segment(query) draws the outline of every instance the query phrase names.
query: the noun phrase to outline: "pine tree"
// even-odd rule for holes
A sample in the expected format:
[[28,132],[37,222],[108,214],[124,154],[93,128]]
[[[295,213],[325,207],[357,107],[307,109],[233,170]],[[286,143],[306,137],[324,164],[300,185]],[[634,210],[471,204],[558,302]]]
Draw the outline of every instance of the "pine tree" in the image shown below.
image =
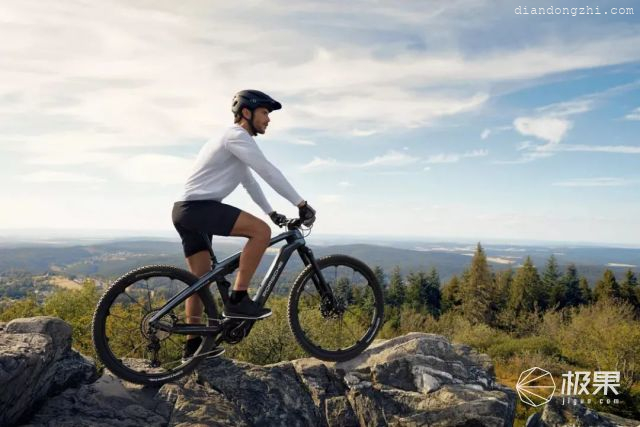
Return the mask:
[[549,259],[542,277],[541,293],[538,297],[538,302],[541,309],[544,309],[558,306],[562,308],[565,304],[566,290],[564,282],[560,280],[560,275],[557,262],[555,256],[552,254]]
[[340,277],[336,283],[334,292],[336,297],[342,301],[348,304],[352,303],[354,300],[354,295],[352,286],[349,279],[345,277]]
[[636,277],[630,268],[626,273],[625,278],[620,287],[621,297],[634,307],[637,309],[640,309],[640,302],[638,299],[638,282]]
[[461,286],[460,281],[455,274],[449,281],[442,289],[441,297],[442,295],[441,309],[443,313],[450,310],[459,310],[462,303],[460,292],[460,288]]
[[577,306],[582,304],[582,298],[580,286],[580,282],[575,265],[571,264],[567,268],[565,273],[560,280],[561,283],[564,290],[564,298],[561,307],[568,306]]
[[516,317],[523,313],[533,311],[538,301],[537,297],[539,288],[541,287],[541,280],[535,267],[532,262],[531,258],[527,257],[524,264],[517,270],[512,285],[508,303],[508,308],[513,311]]
[[620,292],[620,288],[615,278],[614,274],[611,270],[607,269],[604,273],[602,278],[597,283],[594,289],[593,295],[595,300],[597,301],[605,299],[619,299],[621,295]]
[[407,274],[406,281],[406,287],[405,298],[404,303],[412,309],[418,311],[422,309],[425,304],[421,297],[421,290],[424,285],[423,283],[426,282],[426,274],[423,271]]
[[432,268],[427,278],[425,285],[421,290],[421,297],[425,302],[427,311],[434,316],[439,316],[441,309],[441,289],[440,291],[441,284],[439,275],[435,267]]
[[479,242],[476,251],[461,287],[462,307],[463,316],[473,323],[489,323],[491,316],[491,304],[492,276],[491,272],[489,268],[485,253]]
[[494,286],[492,300],[492,306],[495,312],[498,313],[502,311],[506,308],[510,290],[513,279],[513,270],[511,268],[498,272],[494,278]]
[[383,290],[386,290],[387,286],[386,279],[384,271],[382,267],[378,265],[376,265],[373,271],[376,278],[380,286]]
[[593,301],[593,297],[591,288],[590,288],[587,280],[585,277],[581,277],[579,281],[579,285],[581,300],[581,304],[585,304],[585,305],[589,304]]
[[390,306],[400,307],[405,301],[405,289],[402,276],[400,272],[399,266],[395,266],[392,272],[389,283],[388,291],[386,300]]

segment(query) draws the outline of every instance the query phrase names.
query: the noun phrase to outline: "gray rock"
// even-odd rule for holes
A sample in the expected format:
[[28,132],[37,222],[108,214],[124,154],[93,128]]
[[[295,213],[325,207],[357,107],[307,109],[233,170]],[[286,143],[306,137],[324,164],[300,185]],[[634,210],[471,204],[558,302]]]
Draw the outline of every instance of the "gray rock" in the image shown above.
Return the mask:
[[69,426],[79,427],[102,426],[124,426],[128,427],[145,426],[163,426],[167,424],[167,419],[141,405],[139,401],[125,388],[120,380],[113,377],[109,374],[105,374],[97,381],[91,384],[84,385],[78,389],[68,389],[47,401],[30,420],[28,427],[46,427]]
[[[107,372],[95,383],[95,367],[91,361],[71,350],[71,330],[64,322],[53,318],[17,319],[0,332],[0,426],[28,420],[28,426],[279,426],[497,426],[512,426],[515,410],[516,392],[496,382],[491,359],[463,345],[453,345],[443,337],[431,334],[415,333],[385,341],[379,340],[362,354],[349,362],[329,363],[309,358],[263,366],[257,366],[221,358],[207,360],[190,376],[160,387],[145,387],[124,382]],[[591,411],[581,406],[561,407],[555,398],[539,413],[528,419],[527,427],[576,426],[637,426],[638,422]]]
[[507,426],[513,423],[516,393],[498,384],[485,368],[493,369],[489,361],[471,350],[452,345],[444,338],[429,334],[411,334],[378,344],[355,360],[344,363],[329,363],[310,358],[264,366],[255,366],[223,359],[207,360],[181,389],[164,387],[161,391],[174,405],[169,425],[244,425],[385,426],[389,425],[406,426],[428,425],[439,426],[461,425],[488,426]]
[[302,382],[297,375],[294,365],[290,362],[286,362],[265,366],[257,366],[233,361],[226,359],[215,359],[206,361],[196,372],[197,383],[201,384],[215,391],[228,402],[232,403],[237,415],[252,425],[287,426],[297,426],[322,425],[322,415]]
[[193,378],[182,389],[178,390],[177,396],[170,421],[171,426],[189,427],[194,426],[234,426],[243,427],[251,425],[242,414],[236,406],[228,400],[220,393],[206,385],[198,384]]
[[93,381],[96,376],[95,362],[71,350],[71,327],[59,319],[51,317],[39,317],[26,319],[16,319],[8,323],[0,334],[0,407],[0,425],[12,424],[31,415],[33,411],[46,397],[60,392],[70,387],[74,387]]
[[554,397],[545,405],[543,411],[532,415],[527,421],[526,427],[567,427],[571,426],[582,427],[640,427],[640,422],[601,412],[597,412],[588,408],[578,401],[568,404],[560,397]]
[[[374,425],[454,425],[507,426],[512,425],[515,411],[516,395],[514,391],[497,383],[493,374],[493,366],[489,358],[475,352],[466,346],[452,345],[443,337],[431,334],[414,333],[377,343],[354,360],[334,365],[337,370],[345,371],[344,379],[350,390],[349,399],[361,424]],[[354,370],[361,374],[370,370],[370,388],[354,385]],[[367,378],[360,378],[358,384],[367,384]]]

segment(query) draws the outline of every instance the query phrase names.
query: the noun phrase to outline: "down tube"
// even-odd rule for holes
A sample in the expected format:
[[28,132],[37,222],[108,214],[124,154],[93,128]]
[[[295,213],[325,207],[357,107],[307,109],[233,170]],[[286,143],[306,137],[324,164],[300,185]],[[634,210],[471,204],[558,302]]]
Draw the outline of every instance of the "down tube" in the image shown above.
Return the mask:
[[261,305],[264,305],[287,262],[293,252],[305,244],[304,239],[298,239],[280,248],[278,255],[273,261],[256,294],[255,300]]

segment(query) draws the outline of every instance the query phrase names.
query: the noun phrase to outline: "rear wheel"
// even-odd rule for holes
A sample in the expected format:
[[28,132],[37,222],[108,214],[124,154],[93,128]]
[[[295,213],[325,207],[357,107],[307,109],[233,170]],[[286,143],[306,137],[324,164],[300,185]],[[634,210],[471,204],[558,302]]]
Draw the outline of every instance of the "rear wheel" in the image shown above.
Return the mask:
[[[204,337],[193,358],[182,362],[182,351],[188,335],[167,332],[150,327],[149,320],[169,299],[196,282],[198,278],[190,272],[170,266],[147,266],[129,272],[114,282],[101,298],[94,314],[92,327],[93,341],[98,357],[111,372],[124,380],[144,385],[158,385],[178,378],[192,371],[197,365],[215,345],[215,336]],[[196,324],[204,326],[211,326],[220,318],[209,289],[205,287],[197,293],[204,306],[204,313]],[[179,326],[186,324],[185,301],[159,320],[166,325]]]
[[376,336],[382,324],[384,303],[382,291],[376,277],[369,267],[357,259],[343,255],[333,255],[316,260],[317,264],[327,284],[332,290],[333,298],[321,296],[314,281],[317,276],[314,268],[309,264],[296,279],[291,291],[288,304],[289,323],[294,336],[303,349],[316,358],[329,361],[343,361],[351,359],[367,348]]

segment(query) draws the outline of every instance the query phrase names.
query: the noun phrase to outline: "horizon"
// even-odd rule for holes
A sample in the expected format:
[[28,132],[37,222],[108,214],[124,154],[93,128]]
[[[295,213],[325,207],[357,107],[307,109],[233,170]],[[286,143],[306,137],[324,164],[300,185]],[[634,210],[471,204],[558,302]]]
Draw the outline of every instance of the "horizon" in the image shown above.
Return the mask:
[[[443,5],[413,0],[398,5],[391,1],[317,2],[302,0],[286,5],[270,0],[245,5],[241,14],[233,4],[202,2],[188,3],[105,0],[99,7],[65,0],[50,3],[27,0],[0,4],[3,27],[0,72],[0,175],[0,227],[8,229],[75,230],[99,234],[106,230],[137,230],[146,233],[172,233],[171,206],[181,198],[184,183],[202,146],[233,124],[230,102],[237,89],[261,89],[282,103],[284,109],[273,112],[267,133],[256,138],[259,147],[318,213],[314,234],[456,241],[551,242],[593,245],[640,246],[640,140],[640,24],[632,7],[632,14],[568,15],[519,15],[513,3],[484,0],[452,0]],[[240,186],[223,201],[269,221]],[[254,173],[273,209],[290,217],[296,210]],[[629,6],[629,1],[602,0],[600,11]],[[562,7],[583,6],[576,0],[566,0]]]
[[[435,244],[439,243],[475,245],[479,243],[484,247],[488,245],[537,246],[545,247],[552,246],[594,248],[640,249],[640,245],[611,242],[600,242],[526,239],[473,238],[438,236],[373,235],[313,233],[307,238],[312,245],[314,240],[321,242],[331,241],[335,244],[359,244],[426,243]],[[0,229],[0,243],[46,243],[52,240],[65,243],[70,242],[88,241],[88,244],[128,241],[143,241],[147,240],[156,241],[179,242],[181,238],[175,233],[158,231],[154,232],[137,230],[91,230],[103,232],[85,233],[80,229]],[[217,236],[218,242],[244,242],[246,238],[229,236]],[[274,232],[272,236],[278,234]]]

